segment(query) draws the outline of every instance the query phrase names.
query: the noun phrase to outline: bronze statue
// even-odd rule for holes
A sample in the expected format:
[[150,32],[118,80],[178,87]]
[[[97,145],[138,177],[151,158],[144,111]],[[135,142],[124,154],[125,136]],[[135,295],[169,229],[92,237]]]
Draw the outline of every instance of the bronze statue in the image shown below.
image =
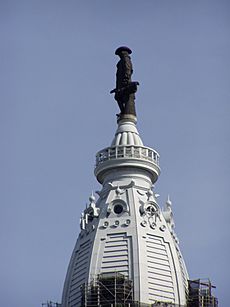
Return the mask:
[[123,114],[127,114],[136,116],[135,105],[135,93],[140,82],[132,82],[131,78],[132,72],[133,74],[132,63],[129,55],[133,52],[127,47],[122,46],[118,48],[115,53],[117,55],[120,57],[120,61],[117,63],[116,84],[116,88],[109,93],[115,93],[115,99],[118,103],[120,110],[119,118]]

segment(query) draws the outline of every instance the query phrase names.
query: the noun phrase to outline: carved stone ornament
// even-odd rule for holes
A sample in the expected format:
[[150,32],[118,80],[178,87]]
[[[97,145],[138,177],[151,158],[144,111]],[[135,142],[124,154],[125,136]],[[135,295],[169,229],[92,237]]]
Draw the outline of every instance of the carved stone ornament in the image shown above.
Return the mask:
[[128,189],[133,187],[134,185],[135,187],[135,181],[133,180],[131,180],[129,184],[120,186],[118,185],[114,185],[110,182],[109,182],[105,185],[101,191],[96,191],[96,193],[101,197],[99,198],[103,199],[107,197],[109,192],[113,190],[115,190],[116,196],[119,197]]
[[93,219],[98,217],[100,212],[100,210],[97,206],[96,208],[95,198],[93,194],[89,197],[90,202],[89,204],[81,215],[80,226],[82,230],[85,230],[89,224],[93,221]]
[[169,229],[171,233],[174,232],[175,225],[173,217],[172,207],[172,203],[169,198],[169,195],[168,198],[162,211],[162,213],[164,217]]
[[167,224],[169,230],[176,244],[179,244],[179,240],[176,234],[175,229],[175,225],[173,215],[172,207],[172,203],[168,195],[168,198],[162,211],[163,216]]
[[147,224],[147,222],[152,229],[153,229],[157,228],[156,227],[159,220],[161,222],[159,206],[154,202],[150,201],[146,201],[148,202],[142,203],[139,210],[140,212],[141,217],[142,215],[143,220],[141,223],[141,225],[145,227]]

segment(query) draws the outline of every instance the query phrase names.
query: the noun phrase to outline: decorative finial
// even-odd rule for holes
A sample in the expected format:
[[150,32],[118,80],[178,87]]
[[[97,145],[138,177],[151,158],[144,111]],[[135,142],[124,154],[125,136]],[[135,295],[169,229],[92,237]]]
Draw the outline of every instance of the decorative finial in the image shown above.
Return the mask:
[[89,198],[90,203],[91,203],[95,202],[95,198],[96,199],[94,195],[93,190]]
[[175,224],[173,219],[172,204],[171,200],[170,199],[169,195],[168,195],[165,205],[164,210],[163,208],[162,213],[167,223],[170,230],[174,237],[175,240],[176,236],[173,229],[175,228]]
[[116,83],[116,88],[109,93],[115,93],[114,97],[118,104],[120,109],[120,114],[118,115],[118,119],[126,118],[130,116],[136,118],[135,101],[135,93],[139,84],[136,80],[134,83],[131,79],[131,76],[133,72],[132,63],[129,55],[133,52],[127,47],[123,46],[118,48],[114,53],[121,58],[117,64]]
[[167,204],[171,206],[172,204],[172,202],[171,202],[169,194],[168,195],[166,203]]

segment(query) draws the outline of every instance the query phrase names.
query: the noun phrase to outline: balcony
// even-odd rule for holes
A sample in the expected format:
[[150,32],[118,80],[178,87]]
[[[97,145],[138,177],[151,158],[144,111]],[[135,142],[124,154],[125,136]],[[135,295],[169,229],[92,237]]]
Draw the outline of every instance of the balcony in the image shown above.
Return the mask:
[[119,146],[109,147],[102,150],[97,153],[96,158],[96,167],[97,167],[102,163],[109,160],[120,159],[134,159],[143,160],[143,159],[153,163],[158,166],[159,166],[159,155],[157,152],[150,148],[142,146],[128,145],[124,145],[126,146]]

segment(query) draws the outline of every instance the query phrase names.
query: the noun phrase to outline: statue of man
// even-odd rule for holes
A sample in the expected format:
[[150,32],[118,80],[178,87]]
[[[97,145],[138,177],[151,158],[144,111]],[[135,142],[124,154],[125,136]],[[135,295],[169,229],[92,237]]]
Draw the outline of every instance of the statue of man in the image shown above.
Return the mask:
[[131,78],[132,72],[133,74],[132,64],[130,56],[129,55],[133,52],[127,47],[120,47],[116,50],[115,54],[119,56],[120,58],[119,62],[117,63],[116,84],[116,88],[109,93],[115,93],[115,99],[118,103],[120,110],[120,115],[123,114],[131,114],[135,116],[136,116],[135,105],[135,101],[134,103],[135,96],[134,94],[137,90],[137,86],[140,83],[136,82],[132,82]]

